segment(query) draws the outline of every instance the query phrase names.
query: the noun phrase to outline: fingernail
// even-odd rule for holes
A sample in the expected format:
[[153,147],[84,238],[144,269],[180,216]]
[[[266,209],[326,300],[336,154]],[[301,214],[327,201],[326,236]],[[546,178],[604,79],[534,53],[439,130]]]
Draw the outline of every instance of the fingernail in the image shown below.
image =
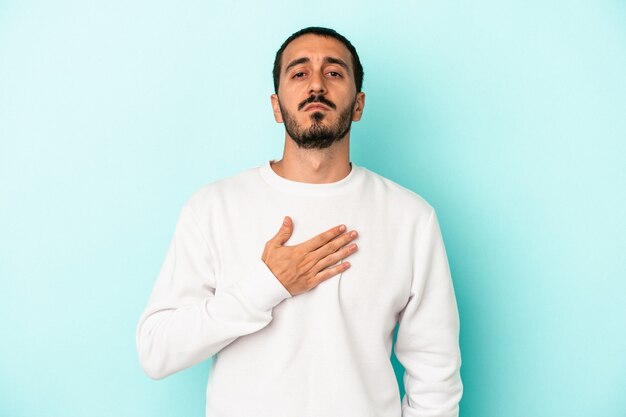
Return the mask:
[[341,225],[340,227],[340,231],[342,232],[346,230],[346,229],[345,225]]

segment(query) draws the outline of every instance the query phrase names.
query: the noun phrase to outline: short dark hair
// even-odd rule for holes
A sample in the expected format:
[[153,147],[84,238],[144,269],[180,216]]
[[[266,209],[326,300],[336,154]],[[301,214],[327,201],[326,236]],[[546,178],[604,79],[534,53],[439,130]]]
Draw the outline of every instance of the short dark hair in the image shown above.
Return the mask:
[[352,61],[354,72],[355,83],[357,92],[361,92],[363,80],[363,68],[356,50],[349,40],[334,30],[329,28],[319,27],[307,27],[296,32],[286,39],[277,52],[275,57],[273,71],[273,78],[275,93],[278,93],[278,88],[280,79],[281,63],[283,53],[289,43],[301,36],[308,34],[312,34],[325,37],[331,37],[343,43],[350,52],[352,56]]

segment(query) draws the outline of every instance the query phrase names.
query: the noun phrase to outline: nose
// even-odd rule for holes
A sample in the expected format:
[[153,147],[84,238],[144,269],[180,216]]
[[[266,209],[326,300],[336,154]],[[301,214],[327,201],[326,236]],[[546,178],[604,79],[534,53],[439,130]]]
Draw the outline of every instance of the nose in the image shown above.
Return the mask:
[[322,74],[318,72],[314,72],[310,78],[309,94],[326,94],[325,81]]

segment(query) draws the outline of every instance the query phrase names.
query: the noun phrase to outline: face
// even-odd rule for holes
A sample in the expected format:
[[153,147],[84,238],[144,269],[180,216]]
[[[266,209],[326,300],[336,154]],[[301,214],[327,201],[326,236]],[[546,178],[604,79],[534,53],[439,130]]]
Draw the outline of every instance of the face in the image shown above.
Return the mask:
[[324,149],[343,139],[349,133],[352,121],[357,121],[361,119],[365,96],[362,92],[357,93],[354,78],[351,55],[347,48],[338,40],[311,34],[306,34],[292,41],[283,52],[278,93],[271,96],[276,122],[284,122],[287,135],[302,149]]

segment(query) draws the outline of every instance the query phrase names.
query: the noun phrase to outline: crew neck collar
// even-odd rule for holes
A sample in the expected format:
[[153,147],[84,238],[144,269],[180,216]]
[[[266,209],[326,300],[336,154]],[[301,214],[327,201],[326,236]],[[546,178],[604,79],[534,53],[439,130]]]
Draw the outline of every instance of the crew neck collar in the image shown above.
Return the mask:
[[354,186],[362,174],[362,168],[351,161],[351,171],[343,178],[335,182],[327,183],[308,183],[289,180],[277,174],[270,165],[276,160],[267,160],[264,164],[258,167],[258,171],[264,181],[273,187],[281,191],[291,194],[313,196],[322,196],[333,195],[338,193],[347,191]]

